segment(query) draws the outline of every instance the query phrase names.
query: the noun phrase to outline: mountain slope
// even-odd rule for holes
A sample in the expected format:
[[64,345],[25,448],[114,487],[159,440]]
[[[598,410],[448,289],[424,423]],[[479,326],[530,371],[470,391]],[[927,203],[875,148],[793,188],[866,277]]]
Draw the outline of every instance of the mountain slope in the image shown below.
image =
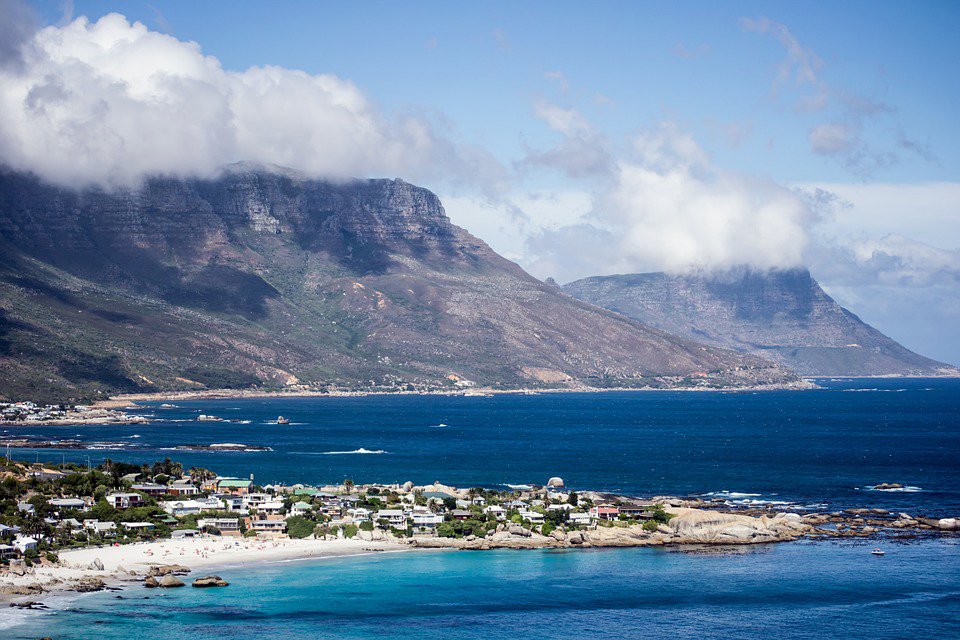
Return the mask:
[[136,192],[71,191],[52,187],[19,173],[0,173],[0,343],[0,392],[9,397],[70,397],[102,393],[262,385],[272,387],[451,385],[456,377],[490,385],[566,384],[668,386],[691,383],[683,378],[695,373],[698,384],[733,386],[796,381],[795,375],[760,359],[704,346],[574,300],[532,277],[462,229],[450,223],[438,199],[428,191],[397,180],[368,180],[337,183],[307,180],[290,171],[269,171],[239,166],[215,180],[152,179]]
[[912,352],[867,324],[831,299],[805,269],[763,272],[739,270],[721,275],[701,276],[681,276],[653,273],[586,278],[565,285],[562,289],[576,298],[617,312],[672,333],[714,345],[760,355],[789,367],[804,375],[878,376],[883,375],[909,375],[916,376],[957,375],[957,369]]

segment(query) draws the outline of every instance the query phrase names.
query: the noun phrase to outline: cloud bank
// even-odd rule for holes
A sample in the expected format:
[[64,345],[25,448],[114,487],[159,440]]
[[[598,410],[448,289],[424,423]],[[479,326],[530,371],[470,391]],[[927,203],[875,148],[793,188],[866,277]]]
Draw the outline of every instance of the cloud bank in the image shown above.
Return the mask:
[[[217,58],[203,54],[199,45],[156,32],[113,13],[93,23],[83,16],[61,27],[51,26],[24,35],[22,28],[10,34],[18,37],[0,40],[0,161],[14,169],[31,171],[48,180],[72,186],[93,184],[109,186],[134,185],[146,174],[212,176],[225,164],[243,160],[289,166],[314,176],[335,177],[401,174],[414,178],[497,174],[496,164],[482,151],[459,148],[421,117],[382,114],[353,83],[333,75],[319,75],[273,66],[255,67],[239,72],[224,69]],[[17,4],[2,7],[21,26],[25,21],[15,14]],[[11,20],[3,31],[14,31]]]

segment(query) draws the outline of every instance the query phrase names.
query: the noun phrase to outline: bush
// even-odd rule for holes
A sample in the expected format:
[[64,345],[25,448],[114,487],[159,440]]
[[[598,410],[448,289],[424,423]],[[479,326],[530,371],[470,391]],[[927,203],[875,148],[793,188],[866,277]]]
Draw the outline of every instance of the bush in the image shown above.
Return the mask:
[[286,519],[287,528],[287,532],[290,537],[296,539],[305,538],[312,534],[316,523],[307,519],[302,516],[293,516]]
[[356,524],[348,524],[343,526],[343,532],[345,538],[352,538],[356,536],[359,530]]
[[456,531],[452,522],[443,522],[438,525],[436,530],[438,537],[452,538],[456,537]]
[[360,523],[359,529],[363,531],[373,531],[374,525],[372,521],[367,520]]
[[541,534],[545,536],[553,532],[556,528],[551,522],[547,521],[541,527]]
[[667,513],[662,504],[657,504],[650,510],[648,512],[651,516],[651,521],[662,524],[667,524],[674,515]]
[[57,555],[56,554],[51,552],[46,552],[45,557],[49,562],[54,563],[58,563],[59,559]]
[[657,531],[658,527],[658,522],[654,520],[647,520],[642,526],[642,530],[649,532],[653,532]]

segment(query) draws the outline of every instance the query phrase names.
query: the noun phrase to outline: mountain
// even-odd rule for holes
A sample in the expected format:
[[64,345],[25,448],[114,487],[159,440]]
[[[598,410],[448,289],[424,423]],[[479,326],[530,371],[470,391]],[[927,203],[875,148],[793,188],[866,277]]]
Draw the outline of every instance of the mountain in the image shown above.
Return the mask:
[[865,323],[826,294],[806,269],[759,271],[740,269],[717,275],[674,275],[651,273],[584,278],[566,285],[562,289],[577,299],[620,313],[671,333],[713,345],[759,355],[784,365],[806,376],[882,376],[891,375],[924,376],[958,375],[957,369],[914,353]]
[[449,221],[436,195],[400,180],[316,181],[291,172],[238,165],[214,180],[150,178],[137,190],[60,189],[18,172],[0,172],[0,393],[9,398],[63,399],[111,393],[254,386],[273,388],[369,387],[418,388],[474,383],[504,386],[638,386],[794,384],[796,375],[761,359],[701,345],[575,300],[531,276]]

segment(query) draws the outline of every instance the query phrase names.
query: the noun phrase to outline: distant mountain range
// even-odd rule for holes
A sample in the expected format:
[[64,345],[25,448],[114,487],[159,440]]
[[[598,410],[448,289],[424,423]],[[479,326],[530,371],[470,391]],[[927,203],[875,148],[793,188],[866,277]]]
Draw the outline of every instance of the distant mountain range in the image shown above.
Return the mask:
[[0,394],[7,398],[62,399],[95,397],[102,394],[230,387],[302,388],[387,386],[398,389],[474,383],[498,386],[738,386],[799,383],[794,373],[755,356],[706,346],[576,300],[534,278],[449,220],[435,194],[399,180],[362,180],[336,183],[305,179],[296,172],[239,165],[213,180],[150,179],[140,189],[115,192],[61,189],[19,173],[0,171]]
[[578,299],[616,312],[671,333],[708,344],[763,356],[807,376],[938,376],[960,374],[955,367],[916,354],[867,324],[832,300],[805,269],[776,270],[767,272],[742,269],[716,275],[673,275],[650,273],[585,278],[565,285],[563,290]]

